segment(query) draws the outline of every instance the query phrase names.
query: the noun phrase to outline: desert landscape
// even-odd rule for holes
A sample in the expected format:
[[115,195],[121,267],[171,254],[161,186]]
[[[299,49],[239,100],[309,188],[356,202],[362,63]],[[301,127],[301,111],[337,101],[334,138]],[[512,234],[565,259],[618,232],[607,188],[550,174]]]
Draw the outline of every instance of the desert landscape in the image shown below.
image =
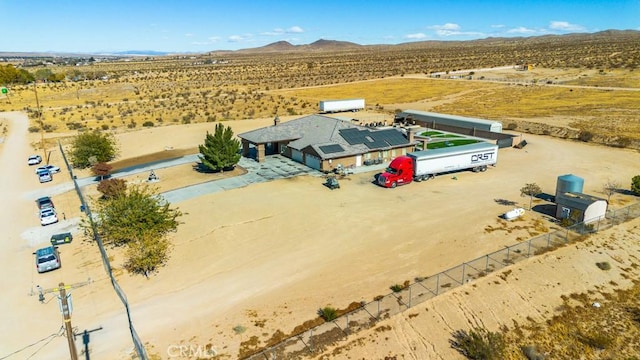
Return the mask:
[[[42,305],[37,299],[36,284],[48,290],[64,283],[84,285],[73,288],[73,323],[78,332],[102,327],[91,335],[90,349],[92,358],[134,358],[125,311],[105,273],[96,245],[78,227],[82,215],[69,173],[63,170],[50,184],[39,184],[25,158],[44,149],[52,163],[64,167],[57,141],[67,146],[79,130],[97,129],[115,134],[120,150],[119,161],[128,165],[193,153],[218,121],[230,126],[236,134],[271,125],[276,114],[285,122],[316,111],[318,99],[355,97],[367,90],[367,110],[350,117],[391,121],[397,109],[415,109],[501,120],[508,132],[522,136],[528,144],[524,149],[500,148],[498,165],[481,174],[466,172],[387,190],[371,183],[379,169],[360,171],[341,180],[341,189],[332,192],[322,185],[322,174],[296,176],[200,196],[173,204],[184,213],[178,231],[170,237],[172,248],[168,262],[148,279],[125,272],[121,248],[107,248],[118,282],[128,297],[132,320],[150,358],[246,358],[319,321],[317,310],[327,306],[342,309],[390,293],[393,285],[425,277],[562,227],[550,214],[528,210],[528,198],[519,196],[522,186],[535,181],[547,194],[554,194],[558,175],[575,174],[585,179],[585,193],[607,198],[602,186],[614,179],[622,186],[609,200],[610,211],[636,204],[639,198],[627,190],[633,176],[638,175],[640,131],[638,120],[640,78],[629,68],[562,69],[540,60],[530,73],[513,70],[477,71],[509,62],[478,63],[450,60],[450,66],[406,73],[391,66],[387,75],[361,65],[355,78],[323,78],[305,71],[317,66],[281,66],[299,74],[270,80],[267,67],[241,73],[234,65],[210,71],[232,78],[215,94],[212,80],[185,81],[210,72],[207,67],[166,59],[136,63],[97,64],[111,79],[36,85],[43,108],[39,123],[31,86],[20,87],[2,104],[0,156],[1,168],[18,170],[3,178],[3,196],[12,207],[3,207],[2,221],[8,231],[0,260],[16,274],[4,278],[6,322],[14,325],[0,348],[0,355],[15,352],[15,358],[59,359],[68,355],[67,340],[59,334],[60,316],[54,295],[48,292]],[[303,356],[326,359],[464,359],[450,344],[453,332],[477,327],[504,334],[510,359],[526,359],[520,347],[532,345],[551,359],[637,358],[638,335],[637,292],[640,222],[636,219],[484,276],[376,323],[372,328],[315,344],[315,352]],[[63,268],[38,275],[32,265],[32,251],[47,240],[52,230],[74,232],[74,242],[61,246]],[[159,170],[159,193],[219,178],[193,171],[193,163]],[[66,218],[53,228],[38,226],[33,200],[49,194]],[[583,324],[583,334],[595,332],[613,339],[600,351],[582,340],[568,323]],[[433,79],[429,71],[474,69],[473,79]],[[258,64],[271,54],[229,56],[229,64]],[[509,223],[498,217],[515,205],[527,208],[524,218]],[[290,57],[302,64],[322,64],[323,58],[300,54]],[[621,307],[631,314],[632,323],[610,322]],[[343,53],[325,62],[349,75],[349,69],[336,60],[349,58]],[[392,52],[391,58],[410,58],[414,50]],[[145,172],[125,178],[131,182],[144,182]],[[98,197],[93,185],[82,189],[87,197]],[[90,177],[89,171],[77,170],[78,178]],[[530,59],[544,52],[544,47],[532,51]],[[569,47],[567,59],[578,59]],[[534,205],[546,205],[543,199],[534,199]],[[610,264],[604,271],[596,264]]]

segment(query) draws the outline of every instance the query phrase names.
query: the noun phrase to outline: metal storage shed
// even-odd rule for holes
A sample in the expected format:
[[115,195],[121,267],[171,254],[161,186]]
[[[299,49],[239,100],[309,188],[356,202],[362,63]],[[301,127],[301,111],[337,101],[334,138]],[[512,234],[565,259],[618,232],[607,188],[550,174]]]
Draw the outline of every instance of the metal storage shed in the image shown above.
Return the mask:
[[426,127],[436,128],[436,126],[431,126],[429,124],[450,126],[455,127],[488,131],[498,133],[502,132],[502,122],[467,117],[437,113],[414,110],[404,110],[404,111],[396,115],[396,119],[402,119],[406,121],[413,120]]
[[576,223],[583,222],[587,224],[593,222],[603,219],[605,217],[608,205],[607,201],[604,199],[582,193],[574,192],[567,192],[565,193],[560,193],[556,195],[556,205],[557,203],[556,216],[557,219],[571,219]]

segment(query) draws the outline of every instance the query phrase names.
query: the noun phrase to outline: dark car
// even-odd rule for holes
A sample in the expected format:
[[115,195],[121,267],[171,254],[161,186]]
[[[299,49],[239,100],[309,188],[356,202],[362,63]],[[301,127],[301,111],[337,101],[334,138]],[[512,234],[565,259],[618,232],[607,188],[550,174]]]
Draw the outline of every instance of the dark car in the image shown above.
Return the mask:
[[53,208],[55,207],[53,202],[50,197],[41,197],[36,200],[37,205],[39,210],[41,210],[47,208]]

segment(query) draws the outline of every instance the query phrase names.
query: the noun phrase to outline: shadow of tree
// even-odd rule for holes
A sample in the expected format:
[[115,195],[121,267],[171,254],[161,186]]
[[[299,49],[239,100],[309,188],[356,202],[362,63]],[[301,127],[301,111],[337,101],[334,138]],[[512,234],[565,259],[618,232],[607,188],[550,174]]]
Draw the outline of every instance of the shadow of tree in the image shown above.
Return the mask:
[[202,163],[198,162],[192,166],[192,169],[200,173],[210,174],[214,174],[233,171],[235,168],[235,166],[232,166],[221,169],[215,170],[213,170],[209,168]]
[[536,198],[555,203],[555,195],[548,194],[543,192],[534,196]]
[[504,199],[494,199],[495,202],[500,205],[509,206],[514,206],[518,203],[515,201]]

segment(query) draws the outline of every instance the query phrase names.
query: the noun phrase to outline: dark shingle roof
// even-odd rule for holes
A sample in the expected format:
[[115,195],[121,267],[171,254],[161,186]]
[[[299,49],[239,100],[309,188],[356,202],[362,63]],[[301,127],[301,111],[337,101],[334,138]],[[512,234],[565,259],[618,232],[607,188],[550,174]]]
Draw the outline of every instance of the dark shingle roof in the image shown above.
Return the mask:
[[[408,141],[401,132],[395,129],[384,129],[378,130],[354,125],[349,122],[322,115],[311,115],[275,125],[239,134],[238,137],[257,144],[271,142],[290,141],[288,146],[299,151],[310,146],[323,159],[335,158],[367,153],[376,149],[387,149],[409,145]],[[336,150],[340,147],[341,151]]]

